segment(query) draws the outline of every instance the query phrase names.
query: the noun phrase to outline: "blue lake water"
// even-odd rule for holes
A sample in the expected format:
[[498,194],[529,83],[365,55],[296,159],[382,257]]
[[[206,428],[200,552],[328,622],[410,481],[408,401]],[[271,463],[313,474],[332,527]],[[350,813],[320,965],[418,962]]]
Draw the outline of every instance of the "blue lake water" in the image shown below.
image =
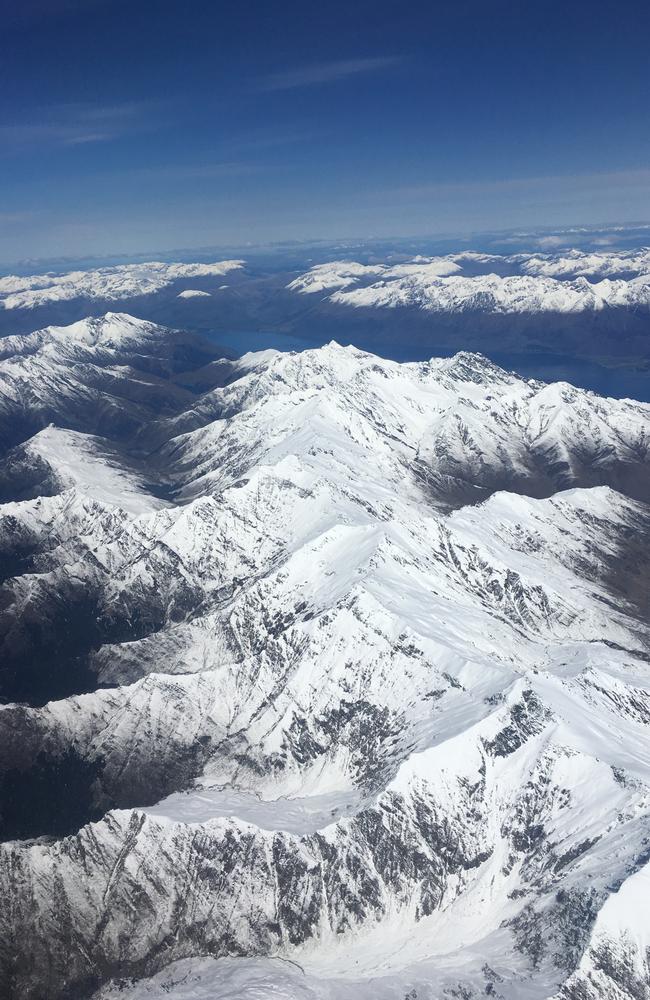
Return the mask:
[[602,395],[623,398],[627,397],[646,402],[650,401],[650,371],[637,370],[630,366],[613,368],[604,366],[592,361],[558,355],[533,353],[525,354],[502,354],[495,352],[489,356],[500,366],[517,372],[528,378],[535,378],[546,382],[565,381],[582,388],[589,389]]
[[[650,402],[650,371],[635,368],[631,366],[607,367],[592,361],[558,354],[533,352],[505,353],[485,349],[484,353],[500,366],[518,373],[527,378],[534,378],[549,382],[566,381],[579,387],[592,390],[600,394],[622,398],[627,397],[643,401]],[[292,334],[270,331],[258,331],[250,332],[235,331],[214,333],[213,340],[237,354],[271,348],[284,351],[300,351],[321,346],[326,340],[309,340]],[[408,344],[397,344],[389,353],[384,346],[374,352],[398,361],[411,361],[424,360],[436,355],[435,346],[428,352]],[[373,351],[372,343],[357,342],[357,346],[364,350]]]

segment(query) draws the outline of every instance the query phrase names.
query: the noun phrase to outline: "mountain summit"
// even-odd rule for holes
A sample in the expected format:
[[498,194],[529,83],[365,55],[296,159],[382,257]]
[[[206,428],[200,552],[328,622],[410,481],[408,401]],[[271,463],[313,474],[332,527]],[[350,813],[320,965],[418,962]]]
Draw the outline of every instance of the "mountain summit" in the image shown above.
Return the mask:
[[521,378],[472,353],[402,365],[336,343],[301,353],[261,352],[223,361],[209,344],[120,313],[5,340],[0,365],[0,426],[6,450],[0,541],[4,580],[1,609],[0,734],[2,777],[0,912],[3,995],[18,999],[266,996],[403,1000],[490,996],[511,1000],[639,1000],[648,983],[648,832],[650,797],[647,565],[650,406]]

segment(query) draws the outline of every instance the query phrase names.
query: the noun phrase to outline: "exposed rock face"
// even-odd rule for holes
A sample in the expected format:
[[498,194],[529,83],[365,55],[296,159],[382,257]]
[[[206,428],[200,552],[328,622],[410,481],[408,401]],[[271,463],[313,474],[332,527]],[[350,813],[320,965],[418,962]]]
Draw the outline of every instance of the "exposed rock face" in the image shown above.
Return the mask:
[[[211,996],[243,996],[248,975],[273,980],[277,955],[306,969],[303,981],[283,971],[288,996],[472,997],[539,998],[646,997],[648,922],[643,915],[650,813],[647,454],[650,406],[519,379],[474,354],[402,366],[336,344],[298,355],[269,352],[219,364],[204,346],[130,317],[112,316],[3,342],[0,431],[10,445],[0,513],[1,598],[0,741],[1,752],[0,947],[3,996],[31,999],[114,995],[122,978],[144,980],[124,995],[167,995],[178,976],[159,971],[172,962]],[[93,417],[109,373],[111,422],[101,431]]]

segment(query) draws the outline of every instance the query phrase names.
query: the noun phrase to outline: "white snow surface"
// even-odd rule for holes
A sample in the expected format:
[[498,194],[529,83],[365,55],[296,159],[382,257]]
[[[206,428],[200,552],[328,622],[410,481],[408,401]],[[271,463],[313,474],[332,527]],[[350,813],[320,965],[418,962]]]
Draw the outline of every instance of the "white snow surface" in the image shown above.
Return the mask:
[[135,474],[120,466],[119,460],[107,450],[106,442],[99,438],[50,425],[30,439],[25,446],[26,454],[38,458],[49,466],[62,491],[72,488],[88,498],[113,507],[120,508],[131,515],[138,515],[164,508],[167,504],[151,495],[145,483]]
[[195,278],[220,277],[243,267],[245,262],[241,260],[226,260],[212,263],[174,263],[152,262],[109,266],[83,271],[71,271],[63,274],[49,273],[24,277],[15,275],[0,277],[0,307],[7,309],[30,309],[53,303],[82,298],[115,301],[154,293],[177,281]]
[[584,276],[594,278],[637,276],[650,273],[650,248],[635,250],[613,252],[609,251],[593,252],[584,252],[576,250],[567,251],[560,254],[522,255],[513,259],[521,259],[523,270],[530,274],[560,278]]
[[218,788],[205,787],[174,793],[154,806],[143,808],[144,813],[174,822],[200,824],[217,817],[237,817],[264,830],[283,830],[298,834],[311,833],[330,825],[344,815],[357,811],[360,803],[360,795],[353,790],[347,793],[340,791],[326,794],[266,800],[249,792],[227,786]]
[[469,311],[504,313],[532,313],[545,312],[574,313],[603,310],[608,307],[650,307],[650,250],[587,254],[576,250],[564,255],[518,254],[510,257],[475,253],[454,254],[430,258],[417,257],[406,263],[364,265],[352,262],[335,261],[317,265],[291,282],[287,288],[302,294],[324,293],[331,302],[356,307],[386,308],[411,306],[433,312],[447,313]]
[[[642,483],[650,440],[650,407],[630,400],[607,400],[567,385],[526,381],[473,354],[401,365],[334,343],[304,353],[252,352],[237,362],[227,385],[205,392],[180,415],[158,420],[159,462],[175,500],[163,505],[99,437],[48,427],[26,444],[61,482],[55,495],[0,506],[0,536],[19,531],[47,551],[14,585],[12,612],[17,617],[62,580],[92,579],[101,616],[160,606],[161,622],[141,638],[103,645],[91,657],[102,688],[35,707],[0,705],[0,726],[42,732],[49,750],[68,748],[128,778],[208,747],[199,774],[154,805],[113,811],[66,840],[9,845],[1,879],[29,872],[29,912],[55,941],[65,912],[82,956],[98,946],[154,973],[137,984],[109,983],[97,998],[372,1000],[431,1000],[492,994],[508,1000],[563,1000],[562,984],[580,981],[588,999],[628,1000],[598,959],[603,947],[615,948],[641,981],[647,974],[647,832],[650,819],[650,683],[647,626],[630,582],[645,577],[636,557],[647,523],[647,506],[606,484],[629,471]],[[155,346],[161,329],[116,313],[104,319],[11,339],[0,367],[0,386],[13,387],[12,372],[67,371],[121,345]]]
[[[108,312],[102,317],[84,319],[66,326],[51,326],[28,334],[8,336],[0,339],[0,361],[7,361],[19,366],[22,357],[42,356],[47,363],[60,361],[67,365],[78,360],[93,361],[99,356],[101,351],[118,351],[131,348],[149,350],[170,332],[163,328],[123,313]],[[13,369],[8,366],[4,370],[9,372]]]

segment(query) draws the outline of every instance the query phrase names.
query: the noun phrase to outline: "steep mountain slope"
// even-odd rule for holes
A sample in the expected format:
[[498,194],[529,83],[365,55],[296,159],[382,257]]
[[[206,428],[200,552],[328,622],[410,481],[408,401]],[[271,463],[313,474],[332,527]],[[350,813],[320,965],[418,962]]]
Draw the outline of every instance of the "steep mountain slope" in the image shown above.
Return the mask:
[[97,433],[119,442],[132,438],[159,414],[175,414],[191,404],[196,385],[206,388],[222,384],[229,375],[230,367],[209,342],[122,314],[108,313],[103,317],[87,319],[65,327],[51,327],[26,335],[0,339],[0,449],[21,443],[50,423],[69,429]]
[[[519,998],[639,997],[647,976],[642,921],[618,896],[641,900],[650,812],[647,447],[650,407],[519,379],[473,354],[403,366],[336,345],[295,355],[266,352],[219,365],[199,356],[193,372],[171,362],[183,339],[128,317],[109,316],[98,324],[14,340],[0,374],[11,404],[17,362],[25,380],[49,369],[59,380],[35,379],[34,409],[59,418],[11,452],[15,497],[0,507],[0,549],[6,568],[1,614],[0,759],[3,763],[0,868],[2,989],[11,997],[114,996],[122,978],[155,976],[124,995],[246,996],[267,988],[279,996],[422,998],[492,996]],[[182,388],[169,411],[146,404],[142,424],[107,440],[64,421],[68,400],[86,381],[86,369],[119,367],[132,388],[135,358]],[[139,400],[115,396],[116,412]]]

